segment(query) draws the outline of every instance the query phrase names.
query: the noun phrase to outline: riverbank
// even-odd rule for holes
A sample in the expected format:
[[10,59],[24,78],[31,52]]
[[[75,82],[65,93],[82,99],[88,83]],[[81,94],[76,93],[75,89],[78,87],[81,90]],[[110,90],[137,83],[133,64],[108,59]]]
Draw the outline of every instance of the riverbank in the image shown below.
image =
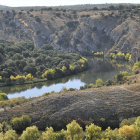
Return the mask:
[[39,79],[41,78],[36,78],[36,77],[27,81],[19,83],[15,82],[16,81],[11,81],[10,77],[9,79],[6,80],[9,82],[5,83],[0,83],[0,87],[12,86],[21,85],[31,84],[36,83],[49,81],[54,80],[65,77],[76,74],[80,73],[87,70],[88,68],[88,63],[87,66],[84,68],[74,73],[72,72],[73,73],[67,72],[67,74],[60,76],[59,76],[56,78],[50,78],[52,79],[44,78],[46,77]]
[[31,84],[36,83],[48,81],[46,78],[42,79],[35,78],[30,81],[27,81],[22,84],[18,84],[14,83],[11,82],[6,84],[7,83],[0,83],[0,87],[12,86],[19,85]]

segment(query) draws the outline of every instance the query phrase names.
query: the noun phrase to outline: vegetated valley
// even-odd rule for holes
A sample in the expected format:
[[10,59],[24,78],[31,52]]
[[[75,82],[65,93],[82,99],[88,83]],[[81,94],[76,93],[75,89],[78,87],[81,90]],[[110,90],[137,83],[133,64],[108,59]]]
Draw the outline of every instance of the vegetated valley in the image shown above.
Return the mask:
[[[121,5],[110,5],[106,7],[96,7],[84,9],[72,7],[75,9],[65,9],[42,7],[39,11],[37,8],[29,9],[24,8],[19,11],[17,7],[11,10],[6,7],[0,6],[0,87],[0,140],[46,140],[85,140],[110,140],[139,140],[140,128],[140,113],[139,106],[140,90],[139,86],[140,82],[140,64],[139,60],[140,46],[140,5],[135,5],[125,4]],[[91,56],[101,61],[107,56],[113,64],[118,60],[125,61],[133,65],[131,72],[121,71],[115,77],[104,82],[103,80],[98,78],[95,84],[91,84],[83,86],[78,90],[71,88],[69,89],[65,88],[58,93],[53,92],[49,93],[45,93],[41,96],[27,99],[24,97],[9,99],[7,95],[1,91],[3,86],[10,86],[43,82],[75,74],[87,70],[90,62],[86,57]]]

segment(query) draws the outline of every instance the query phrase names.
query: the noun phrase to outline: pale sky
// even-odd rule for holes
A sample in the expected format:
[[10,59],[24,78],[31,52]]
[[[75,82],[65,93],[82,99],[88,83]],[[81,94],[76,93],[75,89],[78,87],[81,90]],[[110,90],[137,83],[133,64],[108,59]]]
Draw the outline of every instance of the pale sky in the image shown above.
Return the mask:
[[140,0],[115,0],[114,1],[110,0],[0,0],[0,5],[5,5],[14,7],[21,6],[53,6],[68,5],[84,4],[94,4],[109,3],[140,3]]

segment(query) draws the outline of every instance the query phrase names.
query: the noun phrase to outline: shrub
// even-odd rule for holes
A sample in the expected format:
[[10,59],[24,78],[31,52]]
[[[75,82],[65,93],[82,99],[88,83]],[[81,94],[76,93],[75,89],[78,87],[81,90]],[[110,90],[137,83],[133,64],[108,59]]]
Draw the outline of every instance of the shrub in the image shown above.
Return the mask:
[[65,127],[67,127],[67,139],[78,140],[78,139],[82,139],[83,137],[84,136],[82,127],[79,127],[81,126],[77,123],[76,122],[75,120],[73,121]]
[[8,99],[7,94],[3,93],[0,93],[0,101],[5,100],[7,100]]
[[136,117],[132,117],[134,118],[123,119],[121,123],[118,125],[121,127],[125,125],[131,125],[135,123],[137,118]]
[[134,71],[138,68],[140,68],[140,62],[136,62],[133,66],[132,71]]
[[52,127],[48,128],[47,126],[46,131],[47,132],[43,132],[42,135],[42,139],[40,140],[66,140],[66,139],[65,133],[62,129],[61,132],[57,133],[55,133]]
[[84,90],[85,88],[82,86],[80,86],[80,90]]
[[70,28],[75,28],[78,24],[80,22],[76,21],[70,21],[66,23],[67,27]]
[[99,78],[96,80],[96,85],[98,86],[102,86],[103,84],[103,80]]
[[22,15],[22,12],[19,12],[19,15]]
[[67,90],[71,91],[75,91],[75,89],[74,88],[70,88]]
[[98,10],[98,8],[97,7],[93,7],[93,10]]
[[21,118],[19,118],[17,117],[12,119],[11,122],[11,124],[14,130],[19,131],[21,131],[25,129],[25,128],[30,126],[31,125],[31,121],[29,117],[30,116],[24,115],[23,114]]
[[110,57],[113,58],[115,58],[115,53],[110,53]]
[[131,54],[127,53],[125,57],[125,60],[130,61],[131,61]]
[[1,125],[0,123],[0,132],[3,132],[4,133],[9,130],[12,130],[12,128],[9,124],[8,126],[8,123],[4,121],[4,123],[3,121]]
[[112,80],[107,80],[105,83],[106,86],[109,86],[114,84]]
[[137,70],[136,69],[135,74],[139,74],[139,71]]
[[118,82],[123,80],[123,75],[121,74],[119,74],[115,76],[117,81]]
[[18,137],[15,131],[13,130],[9,130],[5,133],[0,133],[0,140],[17,140],[18,138]]
[[134,137],[135,131],[135,130],[133,126],[124,125],[123,127],[119,128],[119,132],[120,134],[128,139],[130,139],[133,135]]
[[61,13],[56,13],[54,14],[58,17],[60,17]]
[[41,19],[37,16],[36,15],[35,19],[37,22],[41,22]]
[[117,54],[117,58],[123,60],[125,59],[125,54],[120,52]]
[[119,134],[118,129],[116,129],[112,130],[109,126],[105,131],[105,137],[109,139],[106,140],[124,140],[122,136]]
[[27,127],[25,132],[24,130],[20,138],[18,139],[21,140],[38,140],[40,138],[40,134],[37,127],[35,126],[30,126],[32,127]]
[[98,139],[101,132],[101,127],[99,127],[93,124],[92,124],[88,126],[86,126],[86,139],[91,140]]
[[129,76],[131,74],[129,72],[125,71],[120,71],[120,74],[124,77],[125,76]]

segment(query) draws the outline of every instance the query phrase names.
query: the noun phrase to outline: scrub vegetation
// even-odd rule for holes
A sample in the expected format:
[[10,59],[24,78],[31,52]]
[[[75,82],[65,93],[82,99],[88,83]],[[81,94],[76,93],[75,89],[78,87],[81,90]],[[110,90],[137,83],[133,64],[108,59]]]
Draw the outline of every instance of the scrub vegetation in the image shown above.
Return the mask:
[[38,80],[38,81],[42,79],[49,80],[59,78],[68,75],[74,74],[85,70],[88,66],[88,60],[80,55],[78,54],[73,53],[69,53],[59,50],[54,50],[52,46],[44,44],[41,48],[38,48],[33,45],[35,44],[30,43],[14,44],[14,43],[1,40],[0,43],[0,59],[1,63],[0,68],[0,81],[1,85],[7,85],[22,84],[29,81],[33,82]]

